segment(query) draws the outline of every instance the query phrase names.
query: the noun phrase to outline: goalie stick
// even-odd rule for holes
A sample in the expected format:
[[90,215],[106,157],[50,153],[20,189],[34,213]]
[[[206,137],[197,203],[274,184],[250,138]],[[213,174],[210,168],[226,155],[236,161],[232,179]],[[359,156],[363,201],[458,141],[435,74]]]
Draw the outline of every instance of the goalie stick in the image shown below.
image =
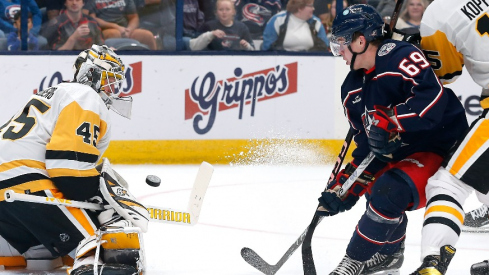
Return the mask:
[[[266,262],[253,250],[247,247],[242,248],[241,253],[242,258],[248,263],[260,271],[265,274],[275,274],[288,259],[297,249],[302,243],[307,232],[308,232],[309,226],[300,236],[290,247],[282,257],[275,265],[271,265]],[[340,152],[336,160],[335,164],[328,182],[331,182],[336,176],[340,169],[349,147],[353,138],[354,131],[350,128]]]
[[[194,182],[193,188],[189,198],[187,209],[183,211],[165,207],[149,205],[145,205],[150,215],[150,221],[168,223],[182,225],[195,225],[198,221],[204,197],[211,179],[213,172],[213,166],[206,162],[202,162]],[[18,193],[12,190],[7,190],[4,195],[5,201],[9,202],[20,201],[46,204],[57,205],[62,205],[72,207],[95,210],[103,210],[110,206],[104,206],[100,204],[62,199],[51,197],[44,197],[26,194]]]

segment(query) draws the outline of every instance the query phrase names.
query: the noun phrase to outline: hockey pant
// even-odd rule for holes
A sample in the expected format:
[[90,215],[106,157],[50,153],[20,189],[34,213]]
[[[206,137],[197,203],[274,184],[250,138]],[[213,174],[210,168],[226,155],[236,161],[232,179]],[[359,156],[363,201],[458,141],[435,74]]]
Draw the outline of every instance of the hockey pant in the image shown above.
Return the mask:
[[[16,201],[12,203],[4,201],[0,201],[0,235],[21,254],[25,253],[28,249],[42,244],[50,251],[53,257],[68,255],[71,251],[73,256],[78,243],[82,240],[94,234],[99,225],[97,218],[97,213],[91,211],[76,208]],[[55,189],[34,192],[33,195],[44,196],[52,196],[56,198],[62,198],[63,195]]]
[[415,210],[424,207],[426,203],[425,189],[428,178],[432,176],[439,167],[442,161],[442,157],[434,153],[424,152],[413,154],[398,162],[390,163],[381,171],[376,176],[377,180],[372,185],[367,195],[367,209],[360,219],[347,248],[347,255],[354,260],[365,261],[369,259],[377,252],[387,255],[391,255],[398,250],[402,241],[405,237],[407,222],[407,218],[405,211]]

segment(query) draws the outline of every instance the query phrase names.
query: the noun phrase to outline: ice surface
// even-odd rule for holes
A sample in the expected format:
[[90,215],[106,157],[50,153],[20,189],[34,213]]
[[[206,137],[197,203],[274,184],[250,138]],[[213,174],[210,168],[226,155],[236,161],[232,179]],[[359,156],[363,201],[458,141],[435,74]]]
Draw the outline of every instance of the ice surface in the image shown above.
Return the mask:
[[[151,222],[149,231],[146,236],[148,274],[262,274],[242,260],[240,253],[241,247],[250,247],[271,264],[275,264],[290,246],[306,228],[313,216],[319,194],[324,188],[333,166],[322,165],[306,166],[231,166],[217,165],[204,201],[199,223],[193,227],[188,227]],[[132,191],[143,202],[178,208],[185,208],[190,191],[198,166],[116,166],[117,170],[130,182]],[[317,227],[312,243],[318,274],[328,274],[340,262],[357,221],[364,211],[365,200],[361,199],[351,211],[327,218]],[[470,274],[469,269],[472,264],[489,258],[489,234],[462,233],[455,256],[447,273],[453,275]],[[409,274],[419,266],[420,242],[424,209],[408,213],[409,222],[406,243],[405,261],[400,274]],[[280,270],[277,274],[302,274],[302,262],[299,248]],[[149,187],[143,182],[146,174],[156,174],[162,178],[162,185],[157,188]],[[475,196],[471,196],[466,203],[466,209],[470,210],[480,206]]]
[[[149,231],[144,235],[148,268],[146,275],[166,274],[173,275],[216,275],[223,274],[227,275],[262,274],[242,260],[240,253],[241,247],[250,247],[271,264],[275,264],[290,246],[305,229],[311,220],[317,203],[317,198],[324,187],[332,169],[330,165],[260,166],[243,166],[215,165],[215,171],[205,198],[199,222],[196,226],[183,226],[160,223],[150,223]],[[114,165],[115,170],[129,182],[131,191],[143,203],[181,209],[185,209],[195,176],[199,165]],[[318,274],[328,274],[341,260],[356,223],[365,209],[365,202],[362,198],[351,211],[327,218],[317,227],[312,243]],[[462,233],[457,252],[447,275],[460,275],[469,274],[470,265],[489,258],[489,234],[473,234]],[[405,261],[400,273],[407,275],[419,267],[420,233],[424,210],[408,212],[409,223],[406,244]],[[277,274],[302,274],[302,262],[299,248],[280,270]],[[157,175],[163,180],[159,187],[148,186],[145,182],[145,177],[150,174]],[[474,195],[466,202],[466,209],[470,210],[480,206]]]

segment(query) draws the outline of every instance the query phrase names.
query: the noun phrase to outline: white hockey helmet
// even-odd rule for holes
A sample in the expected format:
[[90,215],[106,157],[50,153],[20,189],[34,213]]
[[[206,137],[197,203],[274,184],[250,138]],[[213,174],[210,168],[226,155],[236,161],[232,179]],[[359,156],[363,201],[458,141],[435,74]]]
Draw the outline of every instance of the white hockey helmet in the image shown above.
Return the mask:
[[73,66],[74,77],[74,81],[92,87],[101,97],[108,108],[125,117],[130,119],[132,106],[132,97],[128,96],[124,97],[120,96],[123,82],[125,81],[125,76],[124,72],[125,66],[123,62],[113,50],[104,45],[101,46],[93,44],[91,48],[83,51],[79,54]]

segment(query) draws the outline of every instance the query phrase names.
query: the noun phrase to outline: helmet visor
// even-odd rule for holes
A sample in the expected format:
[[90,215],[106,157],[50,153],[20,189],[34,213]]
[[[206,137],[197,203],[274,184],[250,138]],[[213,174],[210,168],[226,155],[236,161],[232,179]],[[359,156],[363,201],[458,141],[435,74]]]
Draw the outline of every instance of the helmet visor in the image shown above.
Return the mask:
[[338,36],[332,35],[331,37],[330,44],[331,52],[332,52],[334,56],[338,56],[342,55],[340,53],[345,51],[351,43],[352,38],[351,35],[346,36]]

